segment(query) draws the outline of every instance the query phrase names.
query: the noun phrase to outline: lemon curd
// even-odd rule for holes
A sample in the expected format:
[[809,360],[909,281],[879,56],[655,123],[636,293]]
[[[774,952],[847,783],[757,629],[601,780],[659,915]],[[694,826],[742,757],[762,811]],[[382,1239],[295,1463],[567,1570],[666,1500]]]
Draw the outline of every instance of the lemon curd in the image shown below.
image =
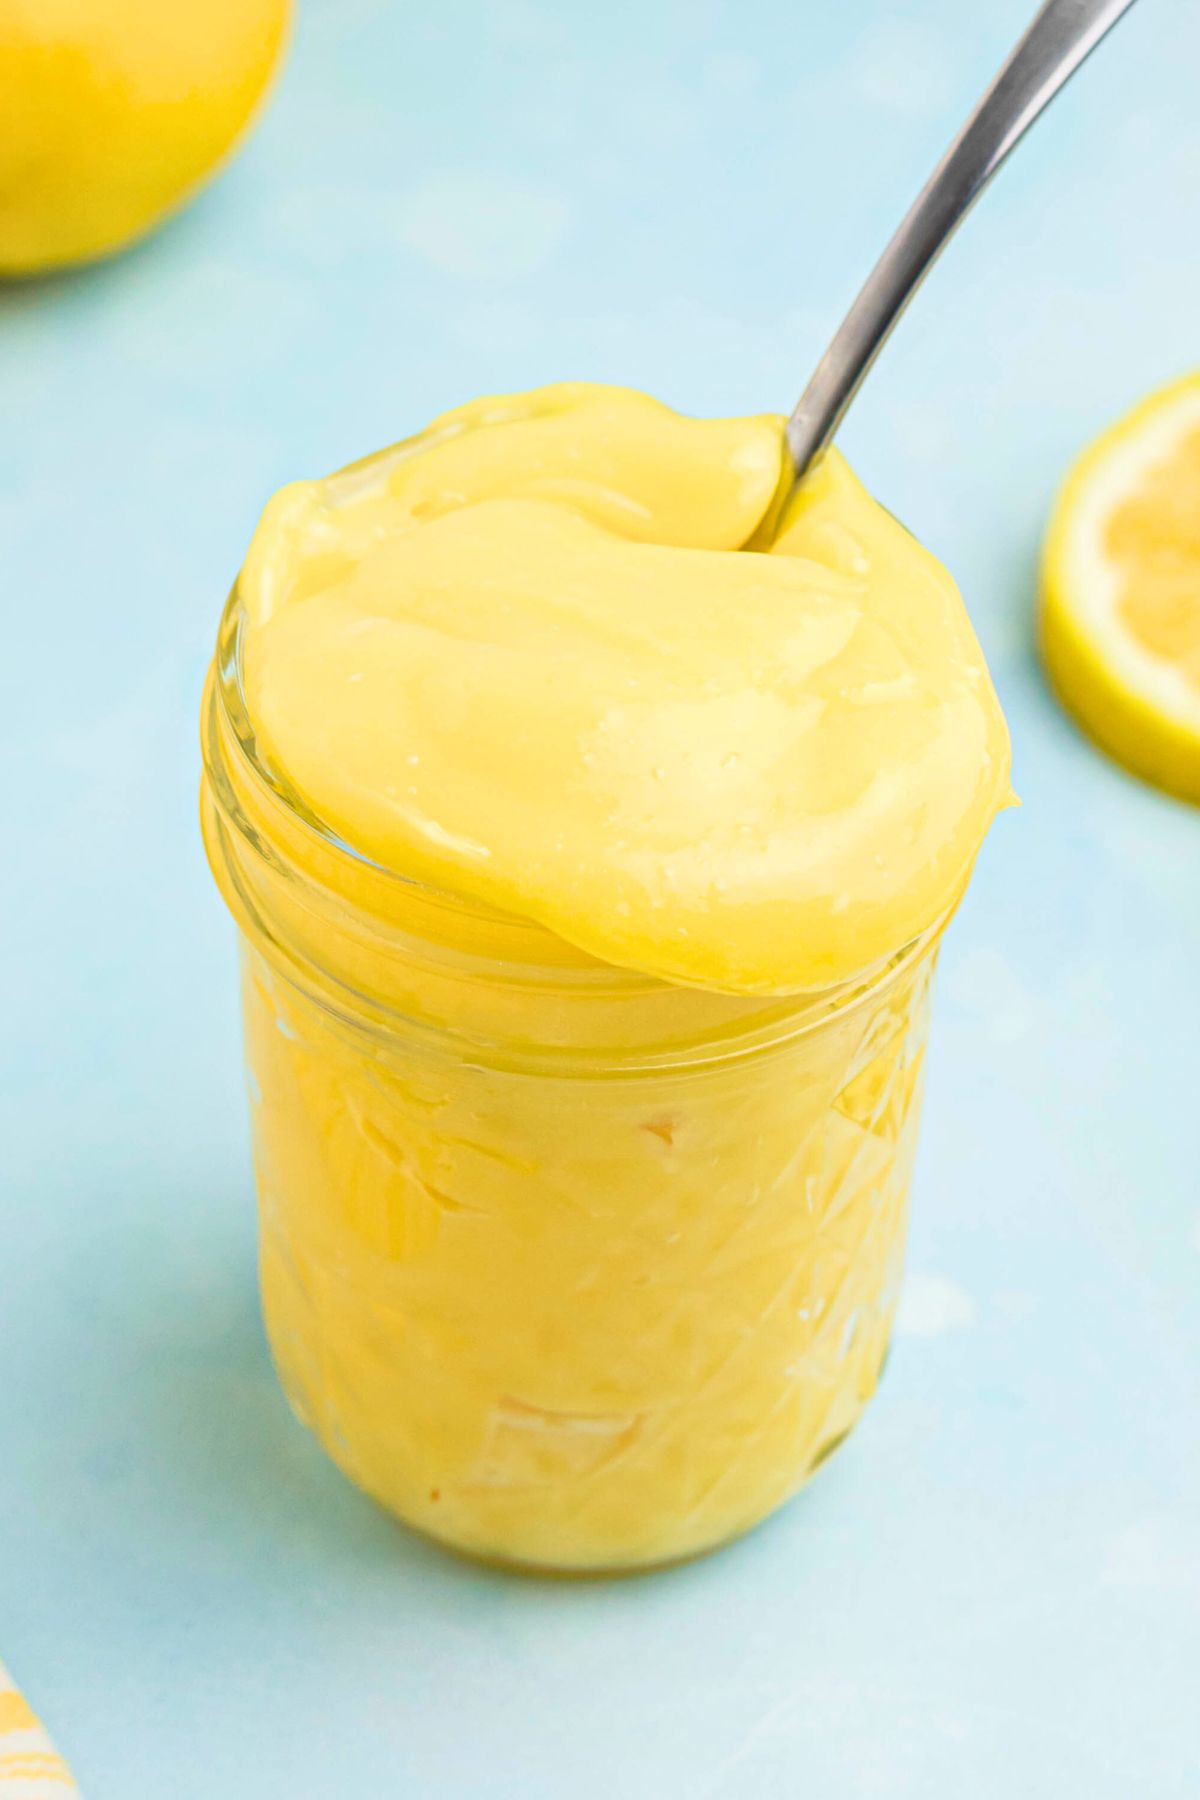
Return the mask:
[[287,487],[268,505],[226,612],[205,704],[204,830],[214,872],[242,930],[245,1014],[268,1333],[291,1402],[350,1476],[414,1526],[491,1559],[579,1570],[633,1568],[698,1552],[748,1527],[786,1497],[849,1431],[878,1380],[899,1281],[931,972],[939,939],[992,817],[1009,800],[1007,731],[954,583],[830,453],[792,492],[781,419],[690,421],[633,392],[571,384],[461,408],[413,439],[325,480]]

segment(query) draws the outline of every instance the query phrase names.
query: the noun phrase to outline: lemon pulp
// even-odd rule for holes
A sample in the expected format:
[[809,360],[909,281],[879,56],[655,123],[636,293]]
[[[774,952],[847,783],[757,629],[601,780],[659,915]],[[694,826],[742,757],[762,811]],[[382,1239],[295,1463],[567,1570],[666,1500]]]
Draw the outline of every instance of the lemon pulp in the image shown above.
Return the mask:
[[1200,693],[1200,432],[1200,428],[1184,436],[1170,457],[1153,467],[1145,484],[1114,510],[1106,532],[1105,547],[1121,578],[1118,612],[1130,631],[1147,650],[1178,668]]
[[1040,638],[1048,673],[1064,703],[1097,742],[1132,770],[1171,792],[1200,802],[1200,376],[1191,376],[1153,394],[1090,445],[1069,472],[1054,506],[1043,555]]

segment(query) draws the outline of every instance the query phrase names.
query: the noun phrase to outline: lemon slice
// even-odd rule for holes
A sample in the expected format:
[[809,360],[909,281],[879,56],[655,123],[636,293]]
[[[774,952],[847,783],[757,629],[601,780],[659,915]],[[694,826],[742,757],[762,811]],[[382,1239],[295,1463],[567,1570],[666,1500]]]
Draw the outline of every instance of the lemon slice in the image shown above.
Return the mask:
[[1200,376],[1199,372],[1154,393],[1100,437],[1071,468],[1057,498],[1043,550],[1040,640],[1045,667],[1061,700],[1095,741],[1131,770],[1168,791],[1200,804]]

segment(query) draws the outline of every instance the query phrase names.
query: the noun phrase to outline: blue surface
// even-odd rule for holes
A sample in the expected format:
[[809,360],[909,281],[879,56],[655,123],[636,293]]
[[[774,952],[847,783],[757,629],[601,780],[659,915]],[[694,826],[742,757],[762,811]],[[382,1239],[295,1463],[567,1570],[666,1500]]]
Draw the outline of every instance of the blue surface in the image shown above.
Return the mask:
[[0,293],[0,529],[4,591],[3,1162],[0,1168],[0,1646],[96,1800],[345,1800],[345,1796],[519,1800],[985,1800],[1196,1796],[1200,1593],[1200,1190],[1196,1154],[1200,816],[1130,781],[1086,747],[1046,696],[1029,644],[1035,549],[1054,481],[1074,449],[1143,390],[1199,362],[1200,12],[1187,0],[1138,7],[986,198],[882,361],[843,438],[869,484],[951,565],[966,591],[1012,722],[1024,810],[999,822],[944,958],[903,1330],[882,1392],[857,1439],[805,1496],[758,1534],[704,1564],[623,1584],[563,1586],[481,1574],[409,1539],[340,1480],[282,1406],[259,1328],[231,928],[206,874],[194,820],[198,695],[222,597],[268,491],[393,439],[465,396],[568,376],[628,380],[696,412],[786,407],[883,238],[1022,22],[1026,2],[823,5],[766,0],[569,4],[308,0],[291,63],[264,125],[222,182],[150,245],[82,277]]

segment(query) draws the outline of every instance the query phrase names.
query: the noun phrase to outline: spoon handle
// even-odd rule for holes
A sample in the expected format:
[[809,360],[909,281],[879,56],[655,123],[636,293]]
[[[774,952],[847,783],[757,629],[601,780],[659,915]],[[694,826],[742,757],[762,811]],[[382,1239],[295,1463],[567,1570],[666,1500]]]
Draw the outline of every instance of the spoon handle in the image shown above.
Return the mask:
[[787,441],[798,476],[827,445],[910,298],[976,198],[1019,139],[1134,0],[1047,0],[921,191],[870,274],[814,372],[787,425]]

